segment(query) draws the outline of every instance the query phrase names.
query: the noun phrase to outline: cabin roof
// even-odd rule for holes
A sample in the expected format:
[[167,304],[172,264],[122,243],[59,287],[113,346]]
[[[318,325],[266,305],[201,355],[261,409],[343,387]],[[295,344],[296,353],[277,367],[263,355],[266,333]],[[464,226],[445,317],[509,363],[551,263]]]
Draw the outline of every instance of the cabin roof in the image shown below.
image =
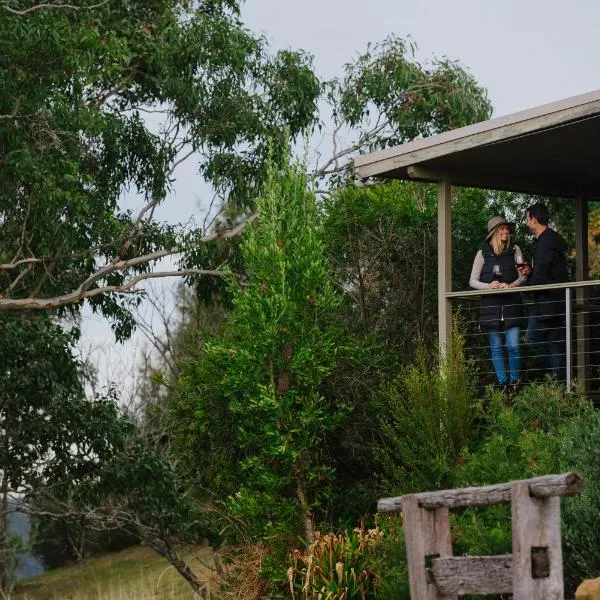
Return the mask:
[[591,92],[417,140],[395,147],[357,157],[354,162],[358,177],[362,179],[373,177],[428,181],[437,181],[447,178],[455,185],[555,196],[600,198],[600,89]]

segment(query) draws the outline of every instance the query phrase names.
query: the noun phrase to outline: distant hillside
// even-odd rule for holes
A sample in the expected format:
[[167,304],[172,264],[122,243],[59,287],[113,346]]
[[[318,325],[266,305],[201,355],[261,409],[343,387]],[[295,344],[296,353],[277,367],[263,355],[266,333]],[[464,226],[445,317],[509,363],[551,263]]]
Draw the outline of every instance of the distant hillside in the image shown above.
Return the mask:
[[[45,568],[40,559],[33,555],[28,553],[18,554],[18,561],[17,580],[18,580],[45,572]],[[18,512],[13,512],[9,514],[9,530],[11,534],[20,538],[26,545],[29,541],[31,526],[29,516]]]

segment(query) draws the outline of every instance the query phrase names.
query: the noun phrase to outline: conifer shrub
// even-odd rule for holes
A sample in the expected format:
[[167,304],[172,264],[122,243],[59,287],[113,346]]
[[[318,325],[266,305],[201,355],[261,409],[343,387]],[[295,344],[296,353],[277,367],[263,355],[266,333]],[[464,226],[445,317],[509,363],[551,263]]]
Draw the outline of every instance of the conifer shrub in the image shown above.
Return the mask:
[[428,361],[428,354],[422,349],[413,364],[403,369],[397,378],[381,387],[375,395],[374,404],[379,416],[380,441],[376,452],[383,495],[400,495],[404,493],[438,489],[448,486],[463,454],[470,445],[475,431],[474,426],[481,412],[474,382],[474,368],[472,362],[465,358],[463,350],[463,339],[456,326],[452,344],[442,360]]

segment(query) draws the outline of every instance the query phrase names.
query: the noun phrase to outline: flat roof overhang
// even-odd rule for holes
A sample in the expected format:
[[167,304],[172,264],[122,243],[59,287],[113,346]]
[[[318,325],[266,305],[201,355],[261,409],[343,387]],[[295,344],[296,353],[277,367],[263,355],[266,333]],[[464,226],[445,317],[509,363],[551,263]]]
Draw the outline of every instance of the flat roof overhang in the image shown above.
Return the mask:
[[410,142],[399,146],[360,156],[353,161],[359,179],[374,177],[422,181],[439,181],[446,178],[456,185],[552,196],[600,198],[600,89],[585,94]]

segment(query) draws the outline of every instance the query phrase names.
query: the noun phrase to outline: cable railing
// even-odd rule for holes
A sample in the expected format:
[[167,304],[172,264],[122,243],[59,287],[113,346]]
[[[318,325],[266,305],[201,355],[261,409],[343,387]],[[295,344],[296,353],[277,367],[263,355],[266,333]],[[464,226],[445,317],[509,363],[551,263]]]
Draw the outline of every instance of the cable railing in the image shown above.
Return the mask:
[[[519,384],[544,380],[549,374],[564,383],[567,392],[571,392],[574,384],[589,393],[600,393],[600,280],[544,285],[447,293],[446,298],[452,301],[454,313],[460,313],[465,339],[465,354],[476,363],[479,384],[504,384],[498,378],[506,373],[506,383],[510,382],[511,370],[518,372]],[[483,298],[488,319],[490,314],[501,319],[491,328],[501,333],[496,341],[496,356],[492,357],[490,328],[480,322],[480,313]],[[522,317],[509,323],[519,325],[520,331],[515,341],[514,331],[509,344],[513,349],[510,356],[503,316],[508,305],[509,319],[515,319],[515,305],[517,314],[522,309]],[[539,301],[535,293],[556,290],[555,298]],[[531,315],[536,315],[533,331],[528,331]],[[509,298],[499,298],[505,294],[516,295],[513,303]],[[497,302],[490,302],[489,296],[497,298]]]

